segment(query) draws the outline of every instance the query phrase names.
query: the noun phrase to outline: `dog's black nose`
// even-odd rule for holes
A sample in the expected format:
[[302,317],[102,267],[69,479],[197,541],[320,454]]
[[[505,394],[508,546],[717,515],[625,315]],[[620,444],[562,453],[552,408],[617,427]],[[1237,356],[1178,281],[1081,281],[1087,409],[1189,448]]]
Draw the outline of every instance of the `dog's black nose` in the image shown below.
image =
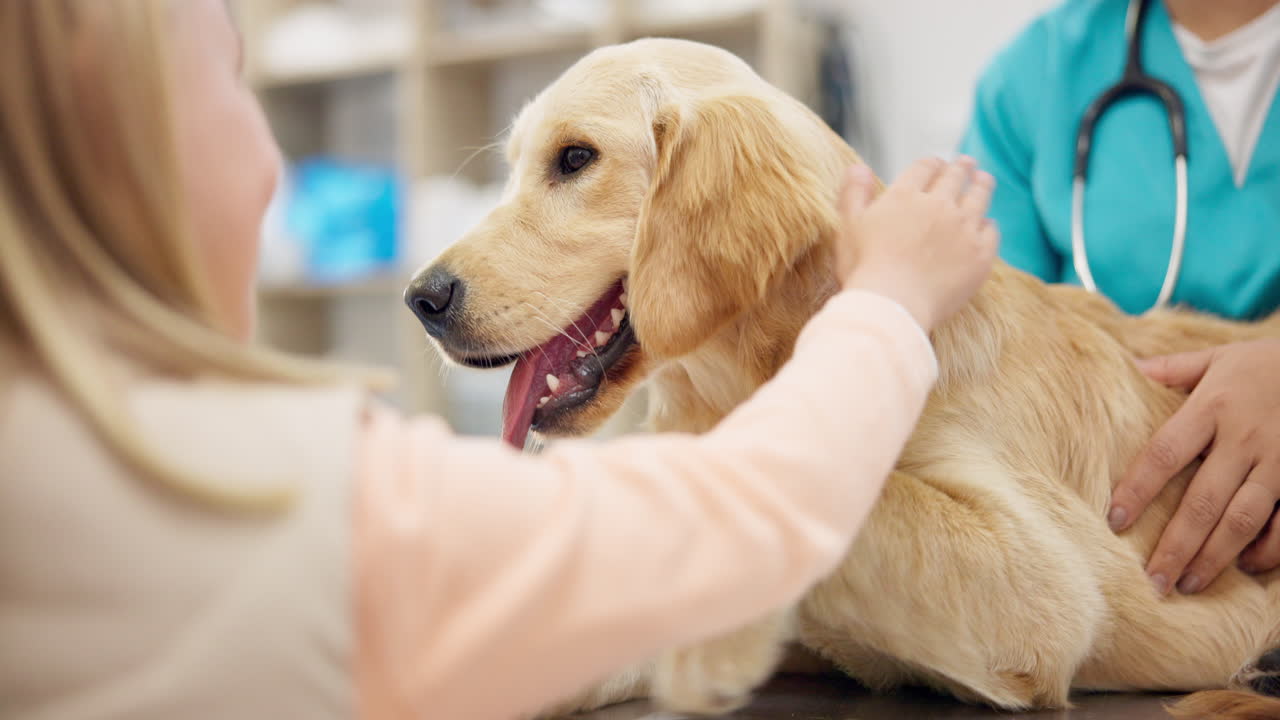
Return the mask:
[[450,319],[455,314],[460,305],[463,286],[460,280],[444,267],[434,267],[414,280],[405,291],[405,302],[418,318],[430,336],[441,338],[447,333]]

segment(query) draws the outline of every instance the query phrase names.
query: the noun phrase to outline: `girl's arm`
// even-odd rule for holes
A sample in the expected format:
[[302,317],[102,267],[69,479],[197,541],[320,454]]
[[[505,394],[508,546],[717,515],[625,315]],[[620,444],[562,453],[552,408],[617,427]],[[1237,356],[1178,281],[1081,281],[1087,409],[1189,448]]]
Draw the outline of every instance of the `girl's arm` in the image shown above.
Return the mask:
[[895,303],[873,293],[848,291],[836,296],[805,330],[788,365],[714,431],[704,436],[651,436],[610,443],[564,442],[538,457],[523,456],[490,440],[460,440],[434,419],[406,423],[386,412],[370,419],[359,481],[356,558],[362,695],[367,717],[507,718],[559,699],[611,671],[665,649],[739,626],[793,600],[834,567],[868,512],[920,413],[937,371],[931,348],[916,322]]

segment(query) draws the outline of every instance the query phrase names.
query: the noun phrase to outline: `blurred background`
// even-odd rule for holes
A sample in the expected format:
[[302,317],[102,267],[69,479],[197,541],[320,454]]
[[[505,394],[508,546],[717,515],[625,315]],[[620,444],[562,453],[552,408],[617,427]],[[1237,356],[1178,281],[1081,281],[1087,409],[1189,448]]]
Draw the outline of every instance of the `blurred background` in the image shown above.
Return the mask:
[[[260,287],[262,340],[285,350],[395,368],[402,381],[388,399],[405,410],[441,414],[462,434],[497,435],[507,372],[445,368],[400,297],[411,273],[463,234],[496,204],[505,169],[495,146],[518,108],[594,47],[650,36],[682,37],[723,46],[747,60],[767,79],[811,105],[887,180],[920,155],[951,153],[965,130],[974,83],[987,60],[1035,15],[1060,0],[274,0],[236,0],[236,9],[246,41],[249,80],[262,98],[290,166],[267,221]],[[644,410],[641,396],[604,433],[631,429]]]

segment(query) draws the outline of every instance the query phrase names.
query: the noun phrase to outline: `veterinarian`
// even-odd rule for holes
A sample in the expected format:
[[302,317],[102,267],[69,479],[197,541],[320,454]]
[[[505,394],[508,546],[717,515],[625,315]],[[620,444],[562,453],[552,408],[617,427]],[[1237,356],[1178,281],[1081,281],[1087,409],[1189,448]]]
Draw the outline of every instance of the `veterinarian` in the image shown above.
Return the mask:
[[869,171],[853,172],[845,194],[836,268],[844,288],[808,325],[782,373],[706,436],[653,436],[602,444],[567,442],[537,458],[518,455],[498,442],[456,439],[438,419],[406,420],[372,402],[345,372],[282,358],[250,345],[259,226],[279,172],[279,152],[241,71],[241,45],[223,0],[6,0],[0,3],[0,624],[0,696],[6,718],[507,718],[544,707],[623,665],[746,623],[795,599],[839,560],[866,516],[913,425],[938,372],[926,332],[968,300],[995,261],[997,233],[985,216],[993,184],[969,162],[919,162],[874,203]]
[[[1049,282],[1079,283],[1099,291],[1133,314],[1166,302],[1232,318],[1257,319],[1280,307],[1280,0],[1072,0],[1038,19],[993,61],[980,81],[971,126],[961,148],[999,179],[991,210],[1006,235],[1001,254],[1009,263]],[[1155,435],[1115,488],[1108,520],[1116,531],[1128,529],[1172,476],[1203,455],[1204,461],[1149,561],[1148,571],[1160,592],[1197,592],[1236,559],[1245,570],[1262,571],[1280,566],[1280,527],[1275,515],[1280,484],[1280,340],[1228,345],[1201,353],[1143,360],[1142,367],[1155,381],[1191,390],[1189,401]],[[1124,92],[1112,103],[1103,98],[1124,76]]]

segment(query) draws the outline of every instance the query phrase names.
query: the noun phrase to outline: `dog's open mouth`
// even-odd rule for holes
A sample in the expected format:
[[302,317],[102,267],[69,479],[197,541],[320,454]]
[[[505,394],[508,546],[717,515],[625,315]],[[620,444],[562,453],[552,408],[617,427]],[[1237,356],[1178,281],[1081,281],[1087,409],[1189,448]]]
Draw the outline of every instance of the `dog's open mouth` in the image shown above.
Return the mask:
[[621,360],[636,341],[629,322],[625,283],[619,280],[579,318],[547,342],[523,353],[518,357],[509,382],[503,406],[503,440],[518,448],[523,448],[529,432],[589,402],[595,395],[611,368]]

